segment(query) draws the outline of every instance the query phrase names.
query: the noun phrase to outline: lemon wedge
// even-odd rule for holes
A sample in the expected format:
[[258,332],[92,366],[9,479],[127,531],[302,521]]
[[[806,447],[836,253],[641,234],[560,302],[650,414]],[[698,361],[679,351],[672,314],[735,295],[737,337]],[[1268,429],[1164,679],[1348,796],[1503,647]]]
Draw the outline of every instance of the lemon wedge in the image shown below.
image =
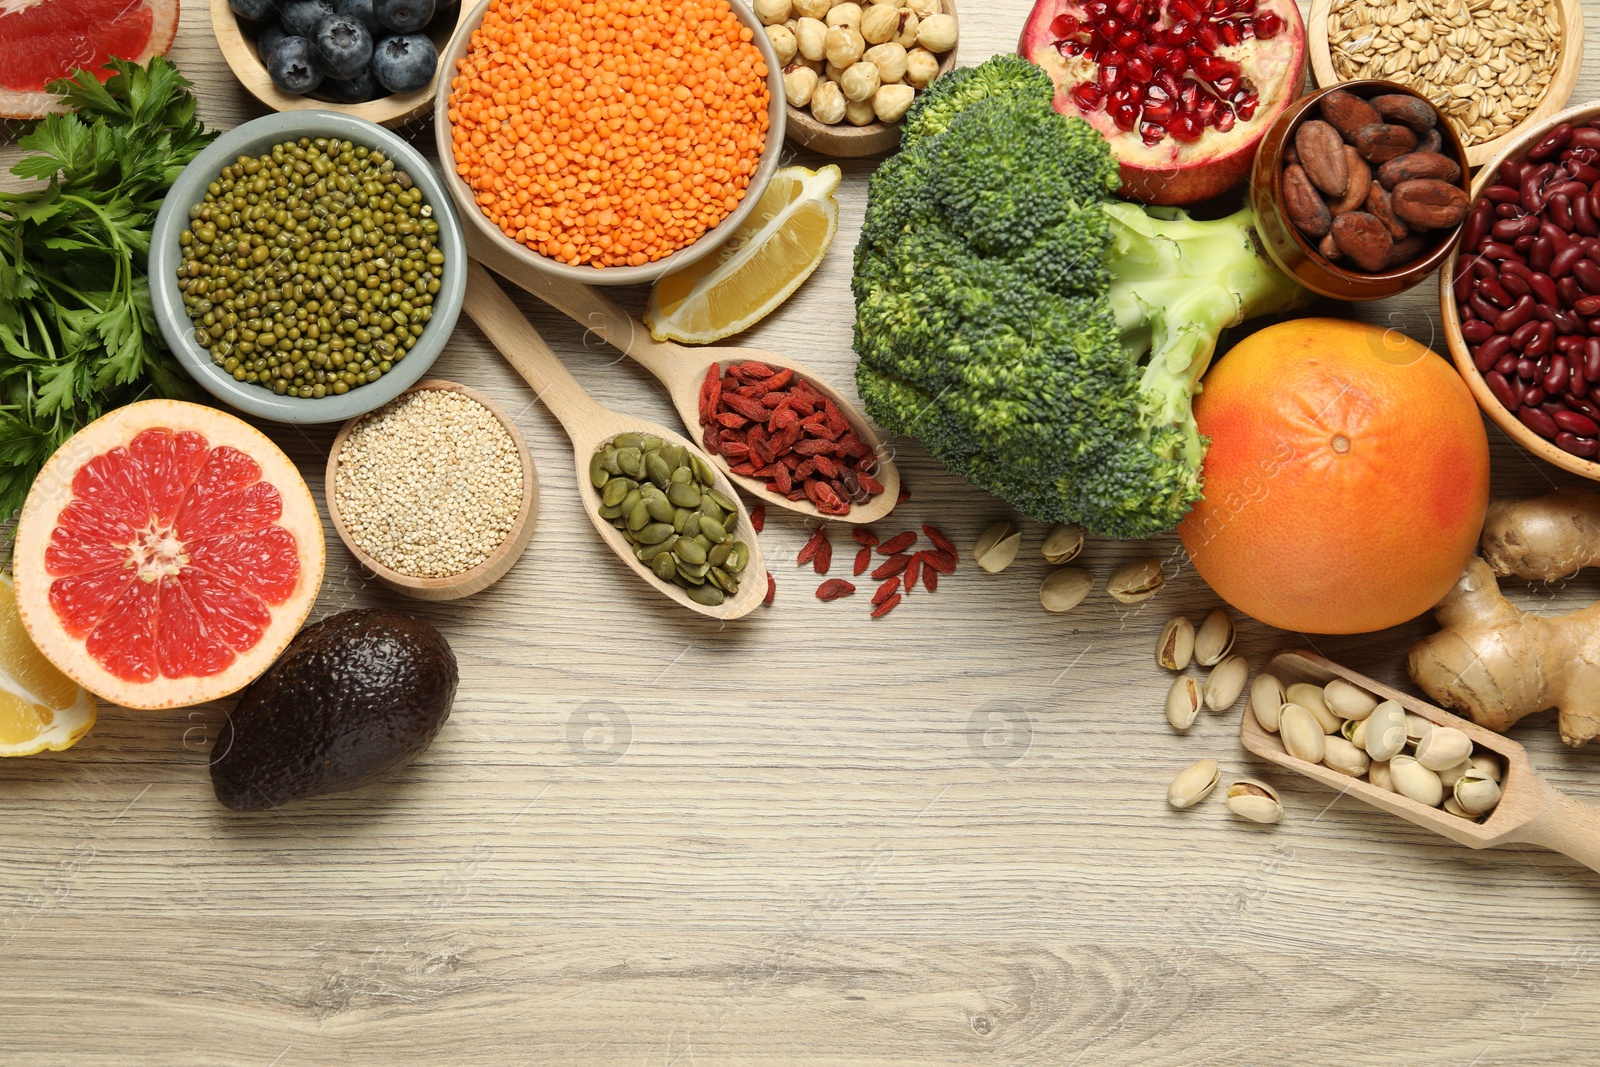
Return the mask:
[[0,572],[0,757],[25,756],[48,750],[63,750],[71,747],[89,731],[96,721],[96,703],[91,695],[56,669],[38,650],[23,627],[17,608],[12,579]]
[[657,280],[643,319],[655,340],[699,344],[710,343],[750,328],[785,301],[820,264],[837,230],[839,205],[833,194],[842,180],[840,168],[831,164],[817,171],[791,165],[776,172],[754,210],[715,253]]

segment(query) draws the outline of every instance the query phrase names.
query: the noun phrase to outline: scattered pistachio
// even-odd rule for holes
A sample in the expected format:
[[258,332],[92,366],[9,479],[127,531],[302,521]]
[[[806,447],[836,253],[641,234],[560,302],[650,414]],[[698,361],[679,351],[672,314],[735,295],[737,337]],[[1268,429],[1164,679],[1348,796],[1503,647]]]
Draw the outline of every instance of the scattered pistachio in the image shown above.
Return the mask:
[[1207,707],[1214,711],[1227,710],[1237,701],[1249,681],[1249,663],[1242,655],[1231,655],[1213,668],[1205,684],[1205,700]]
[[1201,666],[1209,667],[1220,663],[1231,651],[1236,639],[1236,628],[1228,614],[1220,608],[1209,613],[1203,621],[1196,635],[1194,648],[1196,662]]
[[1490,778],[1498,784],[1502,779],[1502,770],[1499,760],[1495,756],[1484,753],[1475,753],[1470,759],[1472,769]]
[[1093,578],[1089,571],[1080,568],[1064,567],[1051,572],[1044,581],[1040,590],[1041,605],[1048,611],[1059,613],[1070,611],[1079,605],[1093,588]]
[[1340,735],[1358,747],[1364,750],[1367,725],[1368,719],[1345,720],[1340,729]]
[[1452,789],[1457,781],[1471,771],[1472,767],[1470,759],[1465,759],[1456,764],[1436,772],[1439,776],[1442,784],[1446,790]]
[[1180,616],[1172,619],[1164,627],[1159,638],[1156,653],[1156,661],[1159,666],[1172,671],[1182,671],[1189,665],[1194,649],[1195,629],[1188,619]]
[[1317,720],[1324,733],[1336,733],[1343,721],[1326,706],[1322,686],[1309,683],[1296,683],[1287,687],[1287,700],[1304,708]]
[[1331,768],[1352,777],[1360,777],[1368,772],[1371,762],[1368,756],[1361,748],[1338,734],[1325,736],[1323,762]]
[[1170,724],[1179,731],[1184,731],[1190,728],[1196,720],[1202,703],[1201,689],[1197,680],[1191,677],[1183,676],[1174,680],[1168,694],[1166,702],[1166,716]]
[[1445,796],[1441,806],[1446,812],[1461,818],[1474,821],[1477,817],[1461,806],[1452,793]]
[[1417,742],[1415,756],[1418,762],[1429,769],[1438,772],[1466,761],[1471,757],[1473,747],[1469,738],[1461,731],[1452,727],[1436,726]]
[[1281,682],[1273,675],[1264,673],[1257,677],[1252,686],[1250,704],[1251,711],[1262,728],[1271,732],[1277,732],[1279,728],[1279,712],[1286,700],[1285,690]]
[[1329,710],[1345,720],[1365,720],[1378,705],[1377,699],[1365,691],[1342,679],[1333,679],[1324,688],[1324,701]]
[[1436,807],[1440,804],[1444,794],[1443,786],[1437,774],[1421,764],[1413,757],[1405,755],[1396,755],[1389,763],[1390,772],[1396,791],[1409,798],[1430,807]]
[[1322,730],[1319,723],[1309,710],[1298,704],[1289,701],[1283,705],[1279,714],[1279,730],[1285,750],[1291,756],[1312,763],[1320,763],[1324,756],[1327,736]]
[[1226,803],[1231,811],[1248,820],[1263,824],[1274,824],[1281,821],[1283,814],[1281,802],[1276,791],[1264,783],[1254,780],[1241,780],[1232,783],[1228,788]]
[[1107,584],[1107,592],[1116,600],[1125,604],[1139,603],[1155,595],[1165,583],[1161,559],[1149,558],[1125,565],[1114,573]]
[[1475,770],[1470,770],[1457,780],[1453,788],[1453,798],[1460,807],[1472,817],[1480,816],[1490,811],[1499,803],[1501,796],[1501,788],[1496,780]]
[[984,570],[990,573],[1002,572],[1015,560],[1021,545],[1021,533],[1008,522],[999,522],[988,527],[977,539],[973,552],[975,562]]
[[1369,782],[1373,785],[1389,791],[1395,791],[1395,789],[1388,762],[1372,761],[1369,766],[1367,777]]
[[1194,806],[1210,794],[1218,783],[1220,776],[1219,766],[1214,759],[1202,759],[1189,766],[1177,775],[1169,786],[1167,796],[1168,802],[1172,807],[1181,810]]
[[1377,762],[1386,762],[1402,752],[1407,741],[1406,728],[1406,713],[1399,703],[1393,700],[1381,702],[1368,718],[1364,746],[1370,758]]
[[1061,524],[1052,528],[1045,541],[1041,551],[1045,559],[1054,566],[1070,562],[1080,554],[1085,541],[1085,529],[1079,524]]

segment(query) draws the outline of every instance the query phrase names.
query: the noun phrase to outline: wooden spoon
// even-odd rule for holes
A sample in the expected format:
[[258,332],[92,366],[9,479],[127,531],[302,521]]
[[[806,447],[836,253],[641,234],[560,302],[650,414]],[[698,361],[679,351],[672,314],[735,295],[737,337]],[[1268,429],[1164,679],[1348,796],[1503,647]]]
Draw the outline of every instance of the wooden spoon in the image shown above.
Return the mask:
[[1469,736],[1476,749],[1497,755],[1504,763],[1501,800],[1483,821],[1467,820],[1319,764],[1313,764],[1288,755],[1277,735],[1263,729],[1248,706],[1243,713],[1240,738],[1247,749],[1259,756],[1474,849],[1527,842],[1562,853],[1600,872],[1600,812],[1567,796],[1545,781],[1531,764],[1522,745],[1307,651],[1293,650],[1278,654],[1265,669],[1287,686],[1301,681],[1320,685],[1339,677],[1384,700],[1396,700],[1408,711],[1442,726],[1454,727]]
[[715,487],[738,506],[736,537],[749,547],[749,557],[737,591],[718,606],[704,606],[690,599],[681,587],[661,581],[638,558],[622,534],[599,514],[601,499],[589,476],[590,457],[607,442],[623,432],[651,434],[703,456],[703,452],[690,441],[664,427],[601,407],[575,380],[503,290],[480,264],[469,262],[464,309],[562,425],[573,444],[577,481],[585,512],[610,548],[651,587],[691,610],[716,619],[732,620],[750,613],[765,597],[768,582],[759,542],[746,508],[731,482],[719,472]]
[[795,360],[757,349],[721,347],[690,348],[673,343],[655,341],[633,317],[591,287],[556,278],[476,235],[472,227],[465,228],[470,256],[580,323],[640,364],[665,386],[686,427],[699,436],[700,389],[712,362],[755,360],[777,368],[790,368],[838,407],[860,439],[872,448],[879,461],[875,476],[885,490],[864,504],[853,504],[847,516],[825,516],[808,500],[793,501],[767,490],[765,479],[733,474],[724,456],[711,456],[714,465],[760,503],[781,507],[818,519],[864,524],[882,519],[897,505],[901,481],[889,451],[868,421],[842,395],[815,372]]

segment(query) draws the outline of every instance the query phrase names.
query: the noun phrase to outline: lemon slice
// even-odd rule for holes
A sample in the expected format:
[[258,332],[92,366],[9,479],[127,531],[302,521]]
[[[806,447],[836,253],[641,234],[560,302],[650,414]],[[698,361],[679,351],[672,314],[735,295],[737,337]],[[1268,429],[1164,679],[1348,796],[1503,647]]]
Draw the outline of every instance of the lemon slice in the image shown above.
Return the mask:
[[795,166],[777,170],[753,212],[714,254],[657,280],[643,319],[655,340],[702,344],[744,331],[777,308],[819,265],[836,233],[839,207],[833,194],[842,179],[839,167],[830,164],[817,171]]
[[96,705],[92,696],[49,663],[33,643],[21,624],[11,578],[0,572],[0,757],[31,755],[46,750],[63,750],[71,747],[89,731],[96,721]]

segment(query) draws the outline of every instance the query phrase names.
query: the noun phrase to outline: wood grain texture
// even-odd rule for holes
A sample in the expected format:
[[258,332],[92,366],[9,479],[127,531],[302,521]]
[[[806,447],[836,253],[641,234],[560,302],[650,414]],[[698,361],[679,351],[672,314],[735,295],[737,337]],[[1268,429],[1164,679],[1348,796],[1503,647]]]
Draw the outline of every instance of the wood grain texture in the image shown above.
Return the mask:
[[[1472,851],[1247,756],[1238,742],[1238,708],[1174,735],[1161,714],[1168,678],[1153,665],[1156,634],[1174,611],[1197,620],[1216,603],[1171,538],[1085,549],[1098,589],[1074,614],[1049,616],[1037,606],[1044,527],[1028,523],[1019,563],[994,577],[970,565],[874,624],[862,597],[821,605],[811,594],[819,578],[791,562],[809,530],[772,507],[762,542],[779,586],[777,606],[727,626],[682,612],[618,565],[583,516],[562,429],[465,317],[433,372],[491,395],[520,425],[542,473],[540,520],[528,553],[501,583],[451,605],[407,601],[360,573],[334,538],[319,614],[384,603],[436,622],[455,646],[463,678],[452,718],[421,761],[377,787],[265,814],[230,814],[213,800],[205,764],[225,706],[144,714],[104,707],[96,730],[72,751],[0,763],[0,1063],[11,1065],[642,1064],[1016,1064],[1020,1065],[1457,1064],[1565,1067],[1592,1062],[1600,968],[1600,878],[1565,857],[1533,849]],[[872,161],[844,161],[841,232],[822,267],[782,310],[738,342],[800,357],[853,396],[848,275]],[[515,299],[601,404],[675,426],[673,405],[647,374],[531,296]],[[893,441],[912,498],[900,518],[939,523],[964,549],[1007,508],[937,468],[913,442]],[[1278,649],[1300,645],[1403,688],[1404,649],[1433,626],[1424,619],[1375,636],[1311,639],[1242,621],[1239,648],[1259,668]],[[1170,776],[1202,755],[1277,786],[1288,813],[1277,828],[1243,824],[1215,797],[1188,813],[1165,807]],[[203,3],[186,5],[174,58],[201,84],[204,119],[229,126],[260,112],[215,51]],[[1599,750],[1567,751],[1546,714],[1513,731],[1543,775],[1574,798],[1600,804]],[[1433,285],[1359,309],[1319,303],[1312,313],[1354,313],[1444,350]],[[1025,1],[962,5],[963,63],[1014,47]],[[1173,578],[1154,602],[1126,609],[1103,594],[1117,565],[1151,553],[1170,560]],[[1583,483],[1523,454],[1491,426],[1498,494]],[[270,428],[318,491],[334,428]],[[1600,590],[1592,574],[1554,593],[1511,590],[1520,604],[1591,602]],[[1600,55],[1587,59],[1576,101],[1600,94]],[[643,289],[612,294],[637,313]],[[850,563],[842,528],[833,572]]]

